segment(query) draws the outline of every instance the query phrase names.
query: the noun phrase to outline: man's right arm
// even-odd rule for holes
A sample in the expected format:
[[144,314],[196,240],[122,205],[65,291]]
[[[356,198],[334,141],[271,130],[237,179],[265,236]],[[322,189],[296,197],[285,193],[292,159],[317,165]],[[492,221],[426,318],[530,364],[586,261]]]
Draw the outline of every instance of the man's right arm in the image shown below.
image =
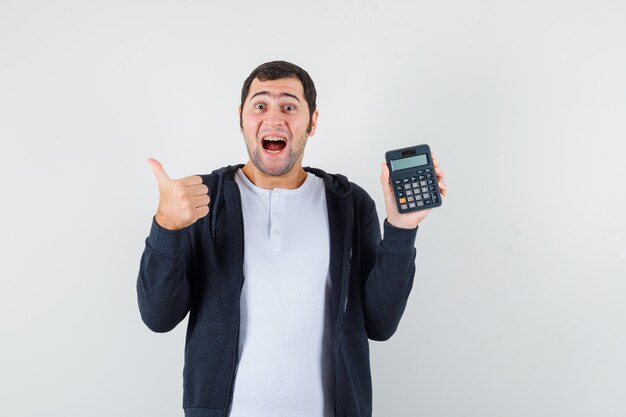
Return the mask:
[[192,262],[193,258],[189,233],[191,225],[208,214],[209,195],[207,187],[199,176],[192,176],[174,180],[170,179],[159,162],[153,159],[147,159],[153,169],[158,184],[160,197],[158,210],[153,219],[151,230],[142,256],[137,284],[138,303],[142,319],[149,328],[156,332],[166,332],[172,330],[186,315],[190,308],[190,284],[193,272]]
[[190,307],[190,283],[193,269],[188,229],[171,231],[162,227],[153,219],[150,234],[146,240],[144,251],[142,255],[137,283],[137,293],[139,310],[143,321],[152,330],[156,332],[166,332],[171,330],[184,319]]

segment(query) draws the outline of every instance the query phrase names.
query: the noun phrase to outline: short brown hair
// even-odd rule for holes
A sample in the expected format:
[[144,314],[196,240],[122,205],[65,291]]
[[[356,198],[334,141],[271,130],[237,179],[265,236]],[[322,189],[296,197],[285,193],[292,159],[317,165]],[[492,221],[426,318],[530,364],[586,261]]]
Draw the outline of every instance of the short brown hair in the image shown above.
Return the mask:
[[250,87],[254,79],[258,78],[261,81],[275,80],[294,77],[300,80],[302,84],[304,92],[304,97],[308,105],[310,116],[309,125],[307,129],[307,133],[311,132],[312,116],[316,109],[316,89],[313,81],[307,72],[297,65],[284,61],[273,61],[262,64],[252,71],[252,72],[244,82],[241,93],[241,98],[240,127],[243,128],[242,117],[241,115],[243,111],[244,103],[249,93]]

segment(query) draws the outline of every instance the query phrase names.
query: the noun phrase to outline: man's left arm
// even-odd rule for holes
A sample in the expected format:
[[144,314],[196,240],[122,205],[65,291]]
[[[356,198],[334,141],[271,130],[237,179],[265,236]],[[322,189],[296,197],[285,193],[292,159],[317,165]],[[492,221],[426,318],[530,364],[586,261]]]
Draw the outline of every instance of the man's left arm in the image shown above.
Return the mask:
[[[407,303],[415,273],[415,261],[416,251],[414,245],[418,224],[430,213],[431,209],[402,214],[398,212],[393,189],[390,183],[388,167],[383,163],[380,179],[384,195],[387,216],[383,226],[384,232],[382,241],[380,241],[379,226],[375,209],[372,209],[362,229],[362,236],[364,244],[363,262],[371,265],[363,265],[369,272],[363,288],[363,307],[366,330],[370,339],[377,340],[388,340],[396,330]],[[433,154],[433,163],[442,197],[448,192],[443,173],[436,158]]]

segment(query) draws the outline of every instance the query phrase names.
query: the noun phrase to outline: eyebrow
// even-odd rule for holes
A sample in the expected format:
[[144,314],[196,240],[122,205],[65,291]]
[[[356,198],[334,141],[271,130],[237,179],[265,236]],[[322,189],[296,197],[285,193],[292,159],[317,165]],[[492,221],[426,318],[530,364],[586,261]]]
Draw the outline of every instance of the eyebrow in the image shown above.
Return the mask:
[[[299,98],[296,96],[292,94],[284,92],[283,92],[278,95],[282,97],[285,96],[293,98],[299,102],[300,102]],[[263,95],[269,95],[271,94],[267,91],[261,91],[256,93],[249,99],[251,100],[258,96]]]

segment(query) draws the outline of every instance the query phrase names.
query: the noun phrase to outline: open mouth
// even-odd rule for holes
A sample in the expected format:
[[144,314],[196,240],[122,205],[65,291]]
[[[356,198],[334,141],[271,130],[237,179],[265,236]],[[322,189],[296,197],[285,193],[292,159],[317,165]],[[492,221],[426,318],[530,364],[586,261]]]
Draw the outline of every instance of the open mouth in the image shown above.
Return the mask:
[[262,139],[262,146],[268,153],[272,154],[276,154],[283,150],[286,146],[286,139],[282,137],[268,136]]

